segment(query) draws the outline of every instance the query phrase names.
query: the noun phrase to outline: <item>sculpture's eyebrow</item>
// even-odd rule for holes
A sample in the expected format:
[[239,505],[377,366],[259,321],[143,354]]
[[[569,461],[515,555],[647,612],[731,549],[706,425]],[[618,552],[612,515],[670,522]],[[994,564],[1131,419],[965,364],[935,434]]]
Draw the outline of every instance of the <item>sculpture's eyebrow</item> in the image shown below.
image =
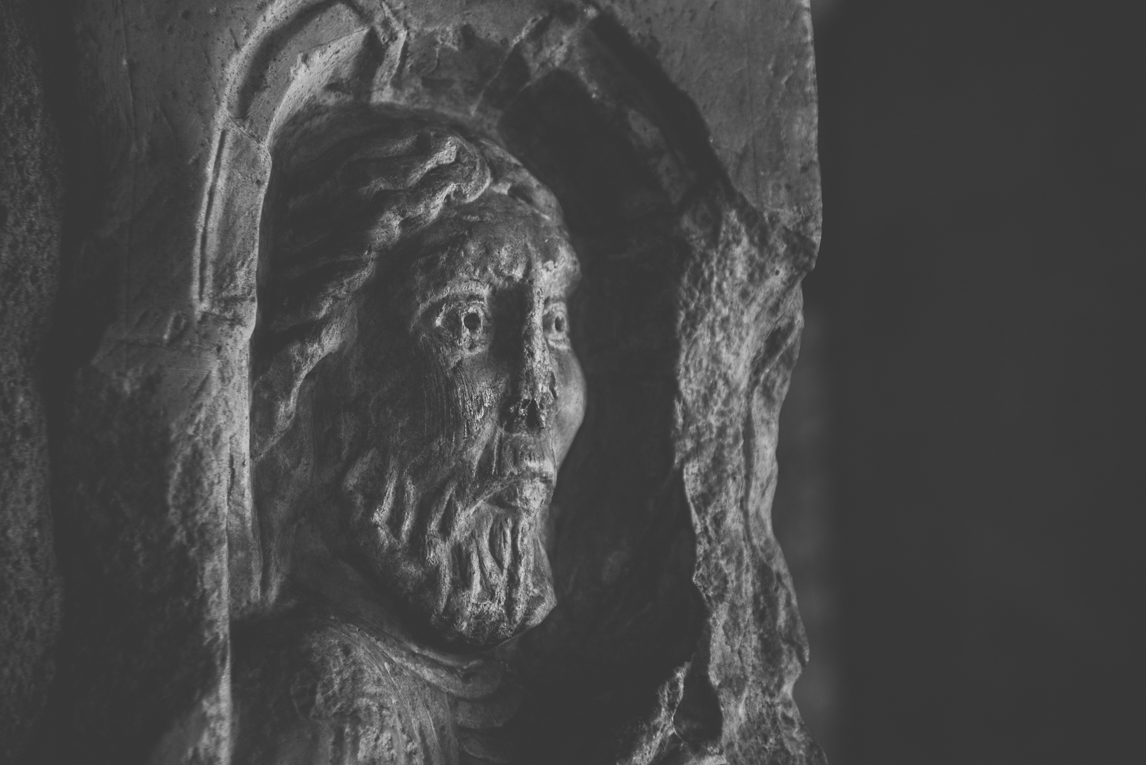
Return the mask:
[[411,319],[415,323],[421,320],[427,311],[433,310],[452,298],[473,298],[486,299],[493,289],[491,285],[471,278],[458,281],[450,280],[443,284],[435,285],[423,290],[416,290],[412,296],[413,300],[413,308]]
[[494,289],[490,284],[472,279],[466,279],[459,281],[451,281],[441,285],[433,287],[419,294],[420,302],[429,305],[453,297],[485,297]]

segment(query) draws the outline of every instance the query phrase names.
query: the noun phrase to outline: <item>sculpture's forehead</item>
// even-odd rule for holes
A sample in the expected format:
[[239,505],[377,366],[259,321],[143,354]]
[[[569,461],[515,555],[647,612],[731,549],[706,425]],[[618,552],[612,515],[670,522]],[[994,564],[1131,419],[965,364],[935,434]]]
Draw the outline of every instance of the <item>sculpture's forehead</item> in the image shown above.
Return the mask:
[[410,286],[416,294],[432,293],[459,282],[475,282],[493,287],[530,283],[548,292],[564,293],[572,289],[579,276],[579,264],[574,251],[560,225],[525,204],[501,195],[488,195],[476,202],[444,213],[420,239],[418,251],[409,267]]

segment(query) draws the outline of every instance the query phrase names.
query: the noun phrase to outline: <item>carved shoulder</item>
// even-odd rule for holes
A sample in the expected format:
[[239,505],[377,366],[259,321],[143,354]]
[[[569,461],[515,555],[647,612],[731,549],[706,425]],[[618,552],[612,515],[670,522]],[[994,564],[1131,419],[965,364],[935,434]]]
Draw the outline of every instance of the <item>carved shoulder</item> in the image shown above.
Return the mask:
[[456,762],[451,726],[445,700],[433,689],[392,662],[372,638],[349,624],[330,618],[289,617],[270,620],[241,629],[235,639],[234,706],[236,761],[249,765],[436,765]]

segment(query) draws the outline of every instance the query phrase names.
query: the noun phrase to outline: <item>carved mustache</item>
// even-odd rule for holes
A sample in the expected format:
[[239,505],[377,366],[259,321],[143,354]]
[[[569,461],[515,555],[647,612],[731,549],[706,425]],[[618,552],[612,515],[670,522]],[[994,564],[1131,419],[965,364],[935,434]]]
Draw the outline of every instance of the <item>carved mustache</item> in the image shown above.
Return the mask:
[[[494,440],[486,454],[485,465],[479,467],[479,474],[485,473],[475,497],[477,502],[487,502],[510,509],[535,510],[547,501],[552,492],[556,477],[555,455],[547,442],[520,436],[499,434]],[[486,467],[488,471],[480,471],[481,467]]]

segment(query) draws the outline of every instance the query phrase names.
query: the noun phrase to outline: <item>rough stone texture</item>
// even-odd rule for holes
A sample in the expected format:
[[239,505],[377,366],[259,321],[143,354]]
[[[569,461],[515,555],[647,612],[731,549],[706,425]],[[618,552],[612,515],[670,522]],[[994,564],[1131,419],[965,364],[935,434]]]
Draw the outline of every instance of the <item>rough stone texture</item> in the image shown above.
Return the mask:
[[47,700],[48,684],[54,672],[54,654],[60,619],[60,597],[53,542],[49,494],[47,432],[42,373],[42,349],[56,288],[61,226],[61,168],[57,140],[45,112],[38,46],[22,2],[0,3],[0,763],[15,756]]
[[303,110],[384,105],[437,112],[495,138],[558,197],[585,276],[570,310],[574,347],[585,371],[589,401],[584,423],[558,480],[551,552],[558,608],[506,658],[526,698],[514,726],[523,762],[815,763],[823,758],[804,730],[789,692],[807,652],[787,571],[770,529],[777,418],[799,339],[801,277],[812,265],[820,232],[809,14],[802,1],[584,4],[542,0],[397,3],[302,0],[183,5],[85,0],[76,7],[77,109],[84,118],[98,212],[87,216],[63,299],[79,307],[59,333],[71,339],[66,400],[60,402],[60,529],[69,549],[64,573],[69,605],[62,673],[46,729],[67,732],[40,741],[41,760],[226,763],[231,751],[230,631],[277,615],[258,540],[260,508],[252,499],[250,368],[265,197],[282,128]]

